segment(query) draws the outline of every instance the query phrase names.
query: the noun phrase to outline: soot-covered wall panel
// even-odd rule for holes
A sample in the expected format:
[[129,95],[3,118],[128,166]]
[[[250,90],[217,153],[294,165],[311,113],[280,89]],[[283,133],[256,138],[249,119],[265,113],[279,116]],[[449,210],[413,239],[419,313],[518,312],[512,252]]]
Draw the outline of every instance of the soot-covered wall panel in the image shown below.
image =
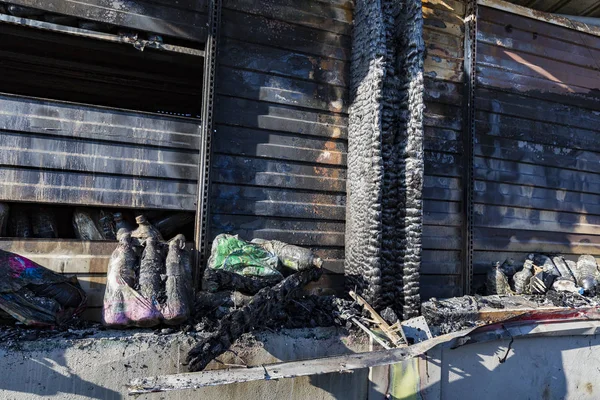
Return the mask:
[[346,193],[347,114],[352,18],[352,2],[348,0],[308,1],[273,0],[224,0],[223,5],[215,110],[215,127],[212,149],[210,237],[225,232],[238,234],[245,239],[259,238],[274,239],[311,248],[323,259],[326,273],[319,285],[343,289],[343,272]]
[[510,256],[521,264],[530,252],[560,253],[571,259],[576,259],[582,254],[591,254],[600,259],[600,141],[600,116],[598,56],[600,52],[599,36],[545,22],[552,15],[536,11],[536,19],[480,5],[478,22],[477,79],[475,119],[476,129],[474,153],[474,261],[475,284],[482,284],[485,274],[494,262]]
[[450,297],[462,294],[461,274],[463,258],[462,249],[463,248],[461,227],[464,222],[463,207],[463,182],[464,168],[463,133],[464,52],[464,29],[465,1],[441,0],[423,0],[423,14],[424,20],[423,33],[426,49],[424,65],[425,84],[424,95],[424,137],[425,171],[423,194],[423,245],[421,275],[421,295],[423,300],[433,297]]
[[421,2],[411,0],[401,1],[385,0],[378,2],[359,0],[356,4],[353,43],[348,165],[348,196],[346,242],[346,274],[350,288],[357,288],[376,308],[393,307],[404,319],[417,315],[419,308],[419,272],[421,256],[423,163],[423,58],[422,13]]

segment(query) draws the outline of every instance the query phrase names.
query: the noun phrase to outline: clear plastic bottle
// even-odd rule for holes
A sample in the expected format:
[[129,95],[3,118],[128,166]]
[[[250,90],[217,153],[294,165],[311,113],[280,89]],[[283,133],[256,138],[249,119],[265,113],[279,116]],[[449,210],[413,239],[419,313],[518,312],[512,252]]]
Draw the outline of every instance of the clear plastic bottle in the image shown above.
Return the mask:
[[138,228],[132,232],[132,237],[137,239],[141,241],[145,240],[149,238],[154,238],[160,241],[163,241],[163,237],[157,229],[149,223],[145,215],[141,215],[135,218],[138,224]]
[[598,285],[598,267],[596,261],[594,257],[590,255],[583,255],[578,258],[577,264],[577,284],[581,287],[587,292],[593,291]]
[[517,272],[513,277],[513,281],[515,292],[518,294],[525,294],[528,290],[530,281],[533,275],[533,262],[531,259],[527,259],[523,265],[523,269]]

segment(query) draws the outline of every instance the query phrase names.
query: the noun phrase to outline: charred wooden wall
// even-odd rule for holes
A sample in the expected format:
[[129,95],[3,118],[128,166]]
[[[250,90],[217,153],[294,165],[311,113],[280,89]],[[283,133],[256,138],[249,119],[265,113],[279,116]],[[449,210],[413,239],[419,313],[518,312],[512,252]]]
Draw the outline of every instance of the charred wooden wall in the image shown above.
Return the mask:
[[481,277],[492,262],[510,256],[522,261],[529,252],[537,251],[563,253],[573,258],[581,254],[600,255],[600,142],[597,137],[600,132],[600,74],[599,69],[600,37],[546,22],[541,13],[534,19],[487,7],[480,7],[478,25],[476,117],[474,164],[474,263],[476,277]]
[[449,297],[461,294],[462,243],[461,228],[463,221],[462,199],[463,195],[463,151],[462,147],[463,113],[463,85],[464,33],[463,20],[465,13],[465,1],[439,0],[423,0],[423,10],[424,22],[423,32],[426,48],[426,56],[424,66],[424,100],[425,104],[424,125],[425,173],[423,193],[423,232],[421,272],[421,295],[424,301],[430,297]]
[[348,67],[351,48],[352,4],[351,0],[224,0],[223,5],[215,106],[215,127],[212,148],[210,237],[225,232],[239,234],[244,240],[256,237],[282,240],[289,243],[310,247],[325,260],[324,267],[328,273],[321,284],[342,288],[346,193],[347,107]]

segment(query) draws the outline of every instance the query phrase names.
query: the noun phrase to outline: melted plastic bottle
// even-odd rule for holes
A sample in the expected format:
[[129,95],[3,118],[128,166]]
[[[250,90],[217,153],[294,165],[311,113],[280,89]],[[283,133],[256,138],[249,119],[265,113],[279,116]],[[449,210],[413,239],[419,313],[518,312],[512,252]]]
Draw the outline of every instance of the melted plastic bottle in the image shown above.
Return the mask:
[[157,239],[158,241],[162,241],[163,237],[157,229],[149,223],[145,215],[141,215],[135,218],[138,224],[138,228],[132,232],[132,237],[140,240],[141,241],[151,238]]
[[315,267],[320,268],[323,262],[321,258],[317,257],[310,249],[288,244],[280,241],[274,240],[268,241],[260,239],[255,239],[251,242],[258,244],[268,251],[276,255],[283,266],[297,271],[301,271]]
[[166,277],[165,290],[167,299],[162,310],[163,317],[165,323],[175,325],[184,322],[190,315],[192,277],[191,272],[187,267],[186,262],[189,258],[185,249],[185,237],[182,235],[177,235],[169,244],[168,254],[166,258]]
[[145,242],[145,248],[140,262],[139,279],[139,291],[142,296],[156,305],[160,303],[164,302],[164,293],[161,287],[162,280],[161,276],[164,272],[164,267],[162,254],[162,250],[158,241],[155,237],[148,237]]

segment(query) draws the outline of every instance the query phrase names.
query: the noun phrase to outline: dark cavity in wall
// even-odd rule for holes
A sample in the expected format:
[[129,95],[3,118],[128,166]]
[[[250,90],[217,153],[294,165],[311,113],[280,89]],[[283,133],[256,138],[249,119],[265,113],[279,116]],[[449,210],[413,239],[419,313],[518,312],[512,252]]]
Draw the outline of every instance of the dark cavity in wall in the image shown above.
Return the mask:
[[379,2],[359,0],[356,2],[351,75],[351,95],[347,186],[346,275],[349,288],[358,290],[375,308],[380,309],[390,306],[405,319],[415,316],[419,311],[419,275],[421,252],[423,163],[423,44],[421,2],[412,0],[383,0]]

